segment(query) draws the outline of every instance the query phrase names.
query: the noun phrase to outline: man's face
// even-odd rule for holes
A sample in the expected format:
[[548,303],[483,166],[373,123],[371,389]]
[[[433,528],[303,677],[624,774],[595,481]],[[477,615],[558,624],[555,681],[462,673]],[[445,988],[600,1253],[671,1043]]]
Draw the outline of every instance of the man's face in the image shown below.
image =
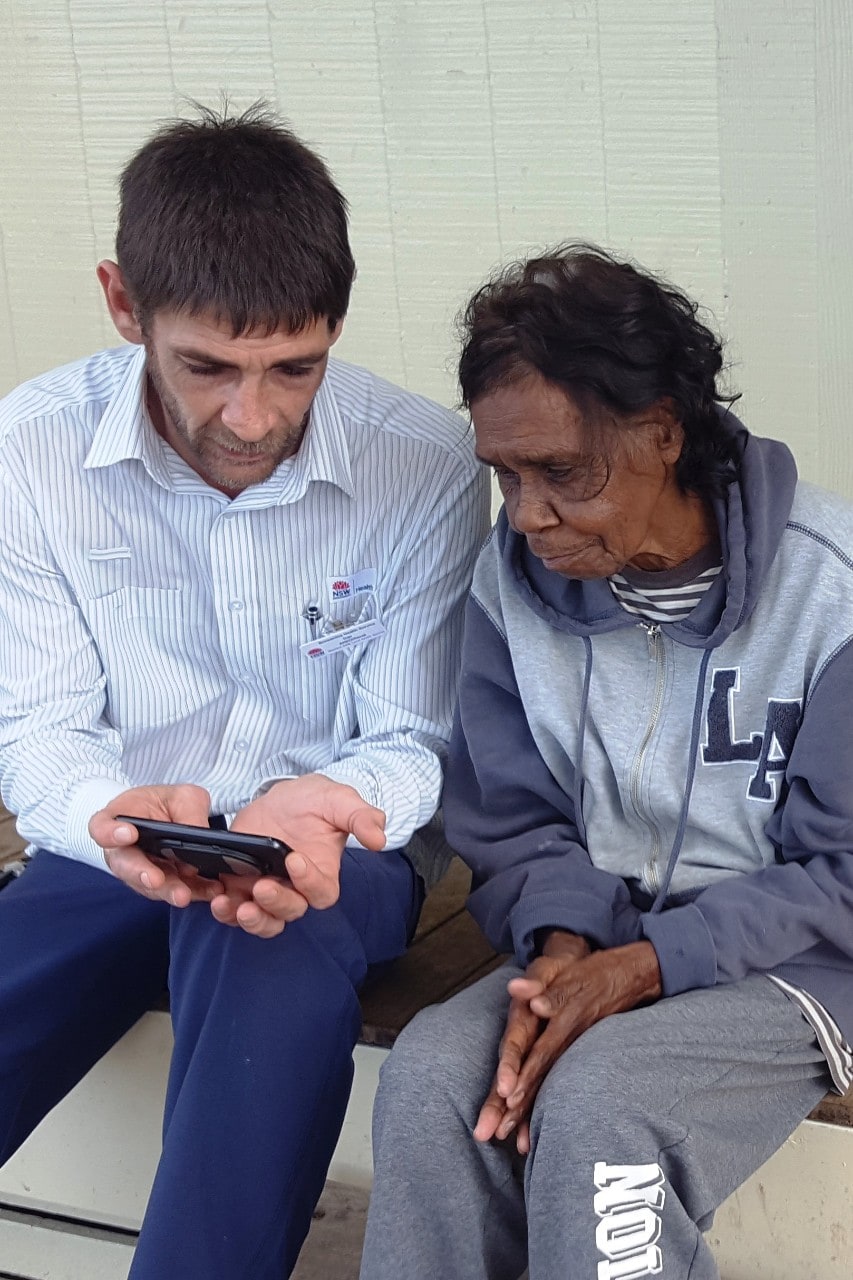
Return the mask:
[[471,406],[478,458],[494,467],[511,527],[526,539],[531,550],[551,570],[573,578],[594,579],[609,576],[629,564],[655,569],[671,545],[673,512],[679,498],[672,471],[680,446],[663,446],[653,423],[626,427],[631,443],[621,444],[617,431],[589,433],[577,406],[563,390],[533,373],[519,381],[476,399]]
[[278,331],[270,335],[256,331],[234,338],[228,325],[209,317],[162,311],[156,314],[144,334],[147,360],[149,410],[156,430],[207,483],[232,497],[248,486],[264,482],[281,462],[297,452],[308,422],[311,405],[324,375],[330,349],[339,334],[322,318],[300,332]]

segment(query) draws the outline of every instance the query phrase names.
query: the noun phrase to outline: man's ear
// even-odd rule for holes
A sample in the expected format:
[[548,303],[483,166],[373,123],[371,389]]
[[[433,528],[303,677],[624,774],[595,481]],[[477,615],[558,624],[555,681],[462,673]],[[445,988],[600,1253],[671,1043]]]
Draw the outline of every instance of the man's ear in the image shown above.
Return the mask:
[[103,291],[111,318],[116,329],[122,338],[129,342],[139,344],[144,343],[144,335],[118,264],[110,260],[104,260],[97,265],[97,276]]

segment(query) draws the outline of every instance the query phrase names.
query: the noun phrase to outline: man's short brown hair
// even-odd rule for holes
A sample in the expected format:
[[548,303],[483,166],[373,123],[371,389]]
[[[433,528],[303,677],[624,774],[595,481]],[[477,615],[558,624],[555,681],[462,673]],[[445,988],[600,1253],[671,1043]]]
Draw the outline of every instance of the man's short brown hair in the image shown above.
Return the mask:
[[235,336],[255,329],[299,331],[322,317],[333,327],[346,313],[355,270],[348,239],[347,204],[322,161],[260,103],[236,118],[199,107],[199,119],[174,121],[157,132],[128,163],[120,179],[120,208],[116,246],[118,263],[140,322],[145,326],[157,311],[184,311],[193,315],[210,314],[231,326]]

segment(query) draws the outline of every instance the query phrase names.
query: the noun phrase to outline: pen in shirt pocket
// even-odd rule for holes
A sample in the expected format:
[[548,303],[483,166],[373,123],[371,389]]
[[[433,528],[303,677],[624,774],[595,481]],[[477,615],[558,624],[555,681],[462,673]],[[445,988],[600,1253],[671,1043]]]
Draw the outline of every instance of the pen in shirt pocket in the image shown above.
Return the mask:
[[323,616],[320,607],[315,603],[309,603],[304,608],[302,612],[302,617],[308,622],[312,640],[317,639],[320,624]]

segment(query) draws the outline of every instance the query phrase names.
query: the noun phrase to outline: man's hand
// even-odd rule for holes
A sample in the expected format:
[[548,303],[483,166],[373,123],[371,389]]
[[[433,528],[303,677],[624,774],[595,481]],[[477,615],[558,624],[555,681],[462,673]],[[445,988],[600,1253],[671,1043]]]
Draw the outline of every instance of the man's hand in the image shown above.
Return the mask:
[[136,787],[125,791],[103,809],[94,814],[89,823],[89,834],[104,849],[107,865],[116,876],[137,892],[153,900],[163,900],[176,907],[185,907],[192,901],[210,901],[224,892],[221,883],[202,878],[196,869],[185,864],[168,868],[150,859],[136,846],[137,832],[129,823],[116,821],[118,814],[156,820],[208,826],[210,798],[207,790],[190,784]]
[[338,901],[340,864],[347,838],[351,833],[365,849],[381,850],[385,844],[385,815],[365,802],[354,789],[314,773],[277,783],[238,813],[230,829],[275,837],[292,847],[285,861],[291,884],[267,876],[252,882],[242,878],[223,877],[229,892],[213,899],[211,910],[222,923],[237,925],[256,936],[271,937],[280,933],[286,924],[302,916],[309,907],[326,909]]
[[[661,978],[656,952],[648,941],[579,956],[575,953],[552,954],[561,945],[552,934],[541,957],[530,965],[524,977],[512,980],[508,987],[514,1003],[526,1005],[529,1012],[524,1025],[529,1029],[522,1059],[508,1092],[492,1090],[482,1110],[473,1136],[481,1140],[506,1137],[516,1129],[518,1149],[523,1153],[529,1151],[529,1119],[535,1098],[549,1070],[566,1049],[595,1023],[608,1016],[657,999],[661,994]],[[534,1038],[530,1029],[535,1017],[544,1028]],[[499,1115],[499,1100],[503,1100],[503,1112]],[[496,1086],[507,1084],[496,1077]]]

